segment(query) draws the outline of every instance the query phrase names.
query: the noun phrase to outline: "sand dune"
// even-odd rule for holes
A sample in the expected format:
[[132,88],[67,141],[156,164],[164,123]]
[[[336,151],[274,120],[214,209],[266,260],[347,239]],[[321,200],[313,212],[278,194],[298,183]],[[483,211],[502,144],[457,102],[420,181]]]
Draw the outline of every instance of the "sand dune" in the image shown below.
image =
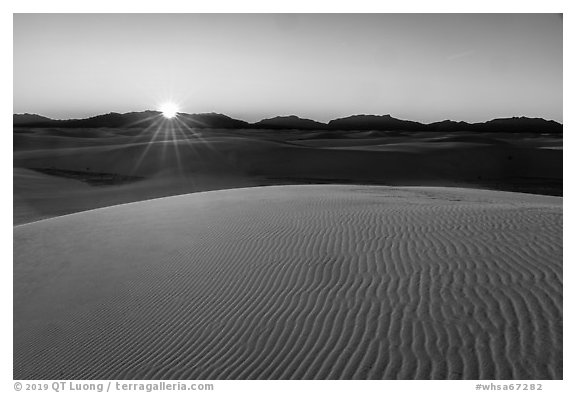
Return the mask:
[[[245,130],[197,129],[169,128],[163,129],[106,129],[14,128],[14,151],[15,223],[20,224],[59,215],[152,198],[201,191],[252,186],[322,183],[337,184],[351,184],[453,186],[562,195],[562,137],[531,134],[519,135],[506,133],[367,131]],[[84,187],[95,172],[121,178],[136,177],[142,180],[131,184],[109,184],[104,187]],[[68,171],[84,172],[85,176],[64,182],[56,176]],[[37,187],[32,180],[31,171],[51,175],[42,177]]]
[[203,191],[253,186],[258,184],[242,176],[236,176],[232,173],[225,174],[199,174],[192,177],[175,176],[169,173],[163,177],[161,173],[156,177],[128,183],[109,186],[92,186],[85,182],[41,173],[27,169],[17,168],[14,172],[14,192],[13,217],[14,225],[38,221],[43,219],[110,206],[144,200]]
[[14,379],[56,379],[107,378],[288,379],[356,379],[562,379],[562,198],[500,192],[442,188],[400,188],[357,186],[281,186],[207,192],[110,207],[14,227]]

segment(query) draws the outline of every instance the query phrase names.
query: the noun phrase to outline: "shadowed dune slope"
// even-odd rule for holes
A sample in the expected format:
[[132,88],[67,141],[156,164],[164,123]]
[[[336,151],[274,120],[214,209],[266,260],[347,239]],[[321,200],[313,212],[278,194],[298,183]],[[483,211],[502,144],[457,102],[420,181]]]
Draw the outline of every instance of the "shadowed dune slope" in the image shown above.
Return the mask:
[[104,208],[18,226],[14,230],[14,379],[188,379],[413,379],[562,379],[562,198],[489,191],[440,188],[403,188],[323,185],[266,187],[206,192]]
[[562,196],[563,156],[561,135],[455,132],[447,134],[442,132],[271,130],[246,130],[157,128],[145,129],[117,128],[77,129],[53,128],[14,128],[14,223],[18,224],[123,203],[194,192],[243,187],[300,184],[362,184],[396,186],[452,186],[526,192]]

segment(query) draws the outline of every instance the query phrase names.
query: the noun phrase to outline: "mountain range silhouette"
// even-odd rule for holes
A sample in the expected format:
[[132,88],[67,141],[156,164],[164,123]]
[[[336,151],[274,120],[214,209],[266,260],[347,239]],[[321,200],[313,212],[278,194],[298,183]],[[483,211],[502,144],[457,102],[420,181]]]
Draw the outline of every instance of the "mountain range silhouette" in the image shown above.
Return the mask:
[[[413,121],[397,119],[389,115],[355,115],[331,120],[327,123],[323,123],[293,115],[276,117],[262,120],[252,123],[232,118],[223,114],[213,113],[201,113],[197,114],[177,113],[178,124],[192,128],[245,129],[268,129],[339,130],[412,131],[442,131],[447,132],[462,131],[528,133],[562,133],[563,125],[555,121],[538,118],[518,117],[494,119],[484,122],[475,123],[459,122],[448,120],[426,124]],[[175,121],[164,119],[161,112],[148,110],[140,112],[117,113],[113,112],[83,119],[57,120],[35,114],[13,114],[13,126],[18,127],[103,128],[136,128],[151,127],[164,121]]]

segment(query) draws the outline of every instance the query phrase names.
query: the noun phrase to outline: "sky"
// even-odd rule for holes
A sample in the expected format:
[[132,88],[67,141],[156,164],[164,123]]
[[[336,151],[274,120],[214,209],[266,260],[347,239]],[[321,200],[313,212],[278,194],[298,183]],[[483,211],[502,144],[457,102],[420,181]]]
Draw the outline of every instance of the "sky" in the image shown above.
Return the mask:
[[289,114],[321,121],[357,114],[389,114],[394,117],[428,123],[445,119],[479,122],[495,118],[517,116],[540,117],[562,122],[562,17],[556,14],[14,14],[14,113],[35,113],[54,118],[82,118],[104,113],[155,110],[168,101],[176,103],[182,113],[217,112],[248,121]]

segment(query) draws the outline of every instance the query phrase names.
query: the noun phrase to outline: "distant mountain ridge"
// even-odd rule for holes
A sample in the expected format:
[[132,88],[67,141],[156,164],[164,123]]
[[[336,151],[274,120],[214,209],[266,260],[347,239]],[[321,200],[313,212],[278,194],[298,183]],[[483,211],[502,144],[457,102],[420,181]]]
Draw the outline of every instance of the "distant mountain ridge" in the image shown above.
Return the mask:
[[324,129],[328,126],[324,123],[318,122],[313,120],[301,118],[295,115],[290,115],[288,116],[279,116],[272,118],[264,119],[252,124],[252,126],[256,128],[275,129]]
[[53,121],[53,120],[47,117],[42,116],[35,114],[23,113],[25,114],[14,114],[13,117],[13,123],[14,125],[25,124],[29,124],[40,123],[49,121]]
[[426,130],[426,125],[421,123],[406,120],[402,120],[394,118],[389,115],[366,115],[355,115],[328,121],[328,128],[333,129],[346,130],[350,130],[354,129],[359,130],[397,130],[422,131]]
[[[459,131],[533,133],[562,133],[563,125],[557,122],[540,118],[517,117],[493,119],[486,122],[476,123],[459,122],[448,120],[426,124],[413,121],[397,119],[389,115],[356,115],[330,120],[327,124],[308,119],[301,118],[295,115],[285,116],[279,116],[250,123],[217,113],[202,113],[196,114],[178,113],[177,120],[179,126],[194,128],[249,129],[269,129],[342,130],[410,131]],[[151,127],[164,121],[175,121],[162,118],[161,112],[155,111],[145,111],[141,112],[130,112],[122,114],[113,112],[84,119],[56,120],[39,115],[26,113],[13,115],[13,126],[18,127],[94,128]]]

